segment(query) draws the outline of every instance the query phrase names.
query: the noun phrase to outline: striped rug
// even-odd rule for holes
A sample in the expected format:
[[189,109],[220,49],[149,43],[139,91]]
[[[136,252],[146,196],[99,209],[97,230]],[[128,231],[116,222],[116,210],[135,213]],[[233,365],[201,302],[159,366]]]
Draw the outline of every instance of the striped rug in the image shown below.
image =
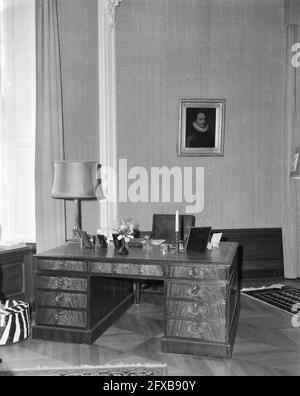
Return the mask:
[[10,300],[12,301],[7,301],[0,305],[0,346],[3,345],[11,344],[27,339],[30,333],[31,327],[31,313],[30,306],[27,302],[18,301]]
[[288,286],[280,285],[275,285],[268,287],[243,289],[242,293],[250,297],[263,302],[269,305],[277,308],[294,315],[296,313],[300,310],[300,290]]

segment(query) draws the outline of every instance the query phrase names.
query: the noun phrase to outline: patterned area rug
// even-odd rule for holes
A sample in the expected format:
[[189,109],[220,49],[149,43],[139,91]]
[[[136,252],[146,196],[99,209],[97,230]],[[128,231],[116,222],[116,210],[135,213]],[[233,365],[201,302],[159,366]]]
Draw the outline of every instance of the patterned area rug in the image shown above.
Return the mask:
[[243,289],[242,293],[256,299],[289,313],[294,314],[300,311],[300,290],[290,287],[282,285],[276,285],[264,288],[252,289]]
[[11,371],[0,371],[0,376],[89,376],[87,377],[94,376],[168,376],[167,365],[163,364],[151,365],[153,364],[127,364],[129,365],[119,364],[120,365],[89,366],[62,368],[38,368],[33,370]]

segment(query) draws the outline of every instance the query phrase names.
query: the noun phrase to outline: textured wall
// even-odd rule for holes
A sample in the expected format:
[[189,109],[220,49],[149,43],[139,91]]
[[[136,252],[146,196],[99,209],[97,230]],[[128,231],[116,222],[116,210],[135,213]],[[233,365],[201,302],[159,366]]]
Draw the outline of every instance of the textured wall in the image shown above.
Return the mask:
[[[117,110],[118,154],[120,158],[128,158],[128,166],[143,166],[148,168],[152,166],[198,166],[205,168],[205,207],[203,212],[197,216],[197,224],[224,228],[245,227],[269,227],[281,226],[281,152],[284,141],[282,130],[282,104],[284,45],[283,0],[125,0],[118,9],[116,32],[117,62]],[[178,101],[182,98],[225,98],[227,102],[225,144],[225,158],[177,157],[176,148],[178,129]],[[184,204],[120,204],[120,217],[128,216],[140,223],[141,230],[151,228],[152,212],[173,213],[177,208],[183,212]]]
[[[99,161],[99,121],[98,117],[99,111],[98,86],[98,35],[97,0],[59,0],[59,21],[61,37],[62,76],[63,80],[63,96],[65,136],[65,146],[66,160],[92,160]],[[94,233],[99,226],[99,203],[82,202],[82,209],[83,228]],[[72,205],[68,205],[67,217],[68,223],[67,230],[71,230],[74,224],[74,211]]]

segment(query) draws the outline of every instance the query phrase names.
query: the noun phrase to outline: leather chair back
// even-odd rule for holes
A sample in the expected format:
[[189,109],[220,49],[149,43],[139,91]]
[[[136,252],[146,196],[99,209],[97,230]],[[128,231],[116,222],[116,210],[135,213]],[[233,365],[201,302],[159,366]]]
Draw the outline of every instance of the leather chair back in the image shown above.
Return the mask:
[[[175,222],[176,216],[172,214],[153,214],[152,233],[152,238],[157,239],[164,239],[168,242],[175,242]],[[181,240],[186,240],[188,236],[190,228],[195,226],[195,216],[191,215],[179,215],[179,221],[181,234],[180,236]]]

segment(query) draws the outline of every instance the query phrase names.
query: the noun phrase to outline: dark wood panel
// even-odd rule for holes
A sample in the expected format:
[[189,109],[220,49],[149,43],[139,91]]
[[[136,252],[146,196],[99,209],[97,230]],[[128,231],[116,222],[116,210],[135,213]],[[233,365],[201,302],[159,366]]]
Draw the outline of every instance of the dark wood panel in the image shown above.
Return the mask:
[[46,289],[69,290],[76,291],[80,291],[84,292],[87,291],[87,279],[83,279],[66,277],[57,277],[43,276],[39,275],[38,277],[37,275],[37,288]]
[[38,290],[36,294],[36,304],[42,306],[47,306],[62,307],[78,309],[87,309],[87,295],[85,294],[66,293],[60,292],[50,292],[42,290]]
[[90,272],[93,273],[111,274],[122,275],[146,276],[155,277],[163,277],[163,265],[152,265],[134,264],[128,263],[124,264],[124,263],[120,264],[116,263],[96,263],[92,262],[90,265]]
[[173,278],[190,279],[188,280],[199,281],[213,280],[215,281],[228,279],[228,272],[227,268],[223,268],[210,266],[211,267],[200,266],[195,263],[194,265],[178,266],[168,266],[168,277]]
[[28,251],[24,257],[25,269],[25,297],[26,301],[30,301],[32,303],[34,302],[35,286],[34,265],[34,261],[35,261],[33,256],[36,252],[36,246],[33,244],[28,246]]
[[2,288],[2,292],[4,296],[12,298],[16,298],[18,296],[23,296],[25,293],[24,265],[23,260],[22,262],[14,262],[10,264],[2,265],[1,269],[2,273],[2,280],[3,284]]
[[124,279],[102,278],[96,277],[92,277],[90,281],[91,283],[91,294],[90,298],[91,310],[91,327],[94,326],[125,300],[129,297],[133,296],[133,285],[131,280]]
[[270,260],[278,260],[283,261],[282,229],[278,228],[273,228],[267,229],[234,229],[214,230],[213,232],[223,232],[222,241],[234,241],[243,246],[244,260],[250,261],[255,260],[269,261]]
[[82,272],[87,272],[87,263],[85,262],[76,261],[56,260],[38,260],[37,265],[37,269],[42,271],[45,270],[61,271]]
[[82,311],[57,310],[44,308],[39,308],[37,316],[37,325],[50,325],[62,327],[81,328],[87,328],[87,312]]
[[35,245],[18,245],[18,246],[1,250],[0,251],[0,299],[25,299],[30,302],[33,298],[33,263],[32,256],[35,251]]
[[237,270],[236,273],[230,285],[230,287],[227,296],[227,316],[229,324],[227,325],[231,326],[234,319],[235,314],[240,301],[240,283],[239,274]]
[[183,299],[192,299],[203,302],[212,303],[219,301],[225,301],[226,297],[226,286],[203,285],[198,283],[191,283],[187,284],[183,283],[177,283],[166,281],[165,289],[167,289],[165,293],[167,298],[173,297]]
[[166,336],[175,337],[180,337],[189,339],[193,339],[206,340],[212,342],[226,342],[226,326],[225,322],[221,323],[221,322],[192,321],[182,320],[172,320],[168,319],[166,325]]
[[283,277],[284,273],[284,260],[283,253],[282,232],[282,228],[264,228],[260,229],[228,229],[212,230],[217,233],[223,232],[222,241],[233,241],[239,243],[239,262],[240,272],[243,279],[262,277]]
[[183,301],[167,300],[167,311],[168,317],[187,318],[195,320],[226,320],[226,303],[224,302],[209,303],[195,302]]
[[96,338],[92,338],[92,332],[88,330],[82,330],[78,328],[71,328],[57,327],[41,325],[41,326],[36,324],[32,330],[32,338],[35,339],[51,341],[55,342],[55,345],[61,345],[58,343],[63,343],[92,344],[95,339]]

